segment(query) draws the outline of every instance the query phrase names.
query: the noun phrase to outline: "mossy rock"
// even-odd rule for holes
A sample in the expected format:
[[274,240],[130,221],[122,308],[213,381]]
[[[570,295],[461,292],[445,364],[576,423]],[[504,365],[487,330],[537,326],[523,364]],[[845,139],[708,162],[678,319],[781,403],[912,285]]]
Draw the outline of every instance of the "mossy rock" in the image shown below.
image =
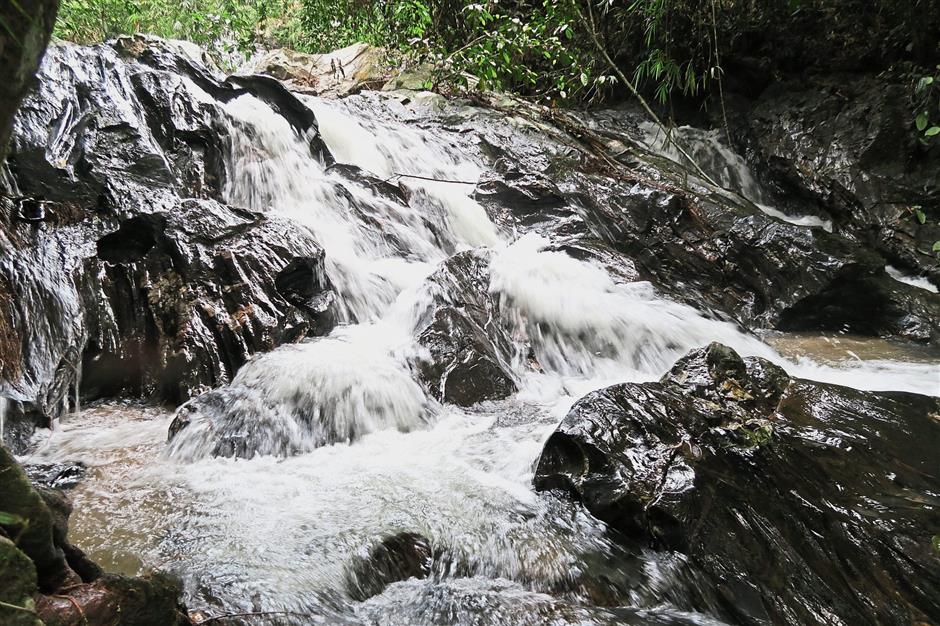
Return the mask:
[[7,538],[0,536],[0,624],[7,626],[41,626],[42,622],[35,616],[33,596],[37,591],[37,575],[32,561]]
[[8,535],[17,537],[17,547],[31,559],[35,567],[40,587],[45,590],[54,590],[70,573],[62,550],[56,543],[56,529],[55,518],[41,495],[34,487],[22,468],[6,448],[0,447],[0,493],[2,497],[4,511],[21,519],[12,523],[0,522],[0,528],[4,528]]

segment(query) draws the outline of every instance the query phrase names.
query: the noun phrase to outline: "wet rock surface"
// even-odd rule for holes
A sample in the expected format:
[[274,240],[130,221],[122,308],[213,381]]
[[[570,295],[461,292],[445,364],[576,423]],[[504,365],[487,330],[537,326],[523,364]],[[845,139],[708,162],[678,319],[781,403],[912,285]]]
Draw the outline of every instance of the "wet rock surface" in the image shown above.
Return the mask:
[[[804,210],[825,212],[833,216],[837,226],[912,274],[929,276],[936,285],[940,280],[940,264],[930,247],[940,238],[940,149],[920,143],[913,127],[909,105],[910,84],[892,77],[819,75],[807,80],[777,82],[767,89],[752,103],[742,106],[735,121],[739,142],[757,171],[779,197],[804,206]],[[920,207],[927,219],[920,224],[912,207]]]
[[564,490],[629,539],[685,554],[693,571],[704,572],[714,583],[714,594],[697,599],[698,607],[740,623],[825,624],[830,618],[857,624],[871,619],[892,624],[935,621],[940,613],[935,572],[940,556],[928,544],[936,522],[936,480],[932,472],[940,399],[904,393],[871,393],[793,378],[763,359],[740,357],[724,345],[714,344],[683,357],[658,383],[621,384],[582,397],[546,443],[536,469],[536,488]]
[[323,155],[312,113],[273,79],[246,77],[225,81],[168,43],[141,39],[123,39],[96,47],[52,46],[39,74],[37,88],[27,97],[18,115],[0,203],[0,348],[5,395],[11,399],[8,442],[22,449],[33,425],[46,426],[80,395],[91,399],[122,394],[151,395],[176,403],[228,381],[251,354],[329,330],[331,291],[323,276],[323,250],[310,233],[276,217],[226,205],[221,201],[229,164],[224,103],[248,92],[271,105],[311,138],[311,150]]
[[24,470],[31,481],[36,485],[55,489],[66,490],[74,487],[84,478],[87,472],[87,468],[82,462],[72,462],[32,464],[24,465]]
[[424,537],[415,533],[400,533],[385,538],[369,551],[368,556],[356,560],[349,569],[347,575],[347,588],[351,597],[358,601],[363,601],[382,592],[389,584],[411,578],[422,579],[431,574],[433,554],[429,541]]
[[419,346],[428,351],[418,363],[419,375],[434,397],[441,401],[466,406],[482,401],[505,398],[517,390],[515,375],[510,364],[514,356],[514,346],[501,319],[497,298],[489,293],[489,264],[492,253],[484,248],[459,253],[446,261],[429,277],[426,285],[431,298],[431,304],[419,319],[416,331]]
[[[689,169],[651,152],[638,142],[637,116],[630,110],[602,112],[552,125],[541,122],[539,116],[552,117],[549,112],[500,101],[503,113],[451,103],[442,108],[404,104],[362,93],[355,102],[378,115],[436,120],[471,152],[479,152],[490,169],[473,195],[506,230],[547,234],[560,245],[585,245],[617,252],[623,263],[666,294],[752,329],[827,330],[835,328],[864,335],[901,337],[929,343],[940,338],[940,299],[922,289],[898,283],[883,270],[891,258],[886,249],[862,243],[852,231],[831,233],[774,218],[740,195],[703,183]],[[514,110],[522,111],[525,116],[507,117]],[[829,214],[818,207],[807,212]],[[781,207],[793,212],[807,207]]]

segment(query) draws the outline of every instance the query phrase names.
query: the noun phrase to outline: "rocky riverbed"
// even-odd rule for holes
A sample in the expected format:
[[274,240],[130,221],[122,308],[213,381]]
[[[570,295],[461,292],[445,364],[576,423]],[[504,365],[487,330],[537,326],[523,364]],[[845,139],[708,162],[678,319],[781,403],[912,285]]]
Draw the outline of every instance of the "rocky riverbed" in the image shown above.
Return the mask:
[[[935,444],[940,440],[940,270],[929,245],[936,237],[937,156],[920,150],[886,94],[852,86],[837,109],[825,98],[827,79],[730,101],[733,134],[686,127],[676,131],[707,176],[693,170],[629,107],[585,113],[555,112],[494,95],[484,104],[408,90],[371,91],[345,85],[340,99],[299,91],[289,75],[222,74],[187,45],[127,37],[97,46],[52,45],[17,117],[0,187],[0,432],[4,441],[2,522],[0,576],[15,575],[0,601],[34,609],[46,623],[171,624],[225,616],[228,623],[445,624],[904,624],[939,621]],[[923,227],[909,213],[915,203],[929,215]]]

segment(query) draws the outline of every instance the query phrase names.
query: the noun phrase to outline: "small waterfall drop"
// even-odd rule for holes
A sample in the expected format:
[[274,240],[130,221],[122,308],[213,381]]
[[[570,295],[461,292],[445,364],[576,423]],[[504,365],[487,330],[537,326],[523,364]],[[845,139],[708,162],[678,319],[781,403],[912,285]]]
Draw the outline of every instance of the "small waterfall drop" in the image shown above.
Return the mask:
[[[818,227],[832,233],[832,222],[812,215],[790,215],[771,205],[762,188],[742,156],[734,152],[721,141],[721,133],[720,129],[704,130],[688,126],[671,129],[681,146],[704,171],[725,189],[735,192],[756,205],[765,214],[799,226]],[[689,165],[688,161],[667,138],[661,127],[649,122],[642,122],[640,126],[642,141],[648,149],[683,165]]]
[[885,268],[888,275],[899,282],[923,289],[932,293],[938,293],[938,287],[931,282],[926,278],[907,275],[898,269],[888,264]]

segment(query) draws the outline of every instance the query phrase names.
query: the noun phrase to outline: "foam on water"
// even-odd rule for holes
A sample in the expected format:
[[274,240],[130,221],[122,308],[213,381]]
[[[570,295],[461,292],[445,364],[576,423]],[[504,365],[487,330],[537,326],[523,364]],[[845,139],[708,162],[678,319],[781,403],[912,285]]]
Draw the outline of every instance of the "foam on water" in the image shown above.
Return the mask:
[[938,287],[925,277],[916,277],[905,274],[893,266],[887,265],[885,269],[889,276],[900,282],[920,288],[934,293],[938,293]]
[[[344,103],[312,101],[327,145],[338,160],[407,188],[408,204],[389,200],[325,167],[310,154],[310,137],[301,136],[265,104],[245,95],[229,103],[233,159],[225,193],[229,202],[281,215],[312,231],[327,251],[327,275],[338,291],[345,323],[327,337],[277,349],[244,365],[232,384],[272,407],[266,419],[302,453],[284,459],[274,454],[247,459],[206,458],[210,435],[196,423],[177,436],[170,455],[162,455],[168,416],[158,416],[147,429],[116,419],[112,425],[67,423],[39,454],[43,459],[80,458],[94,466],[94,477],[76,488],[72,535],[92,556],[131,570],[162,564],[184,576],[191,604],[233,611],[293,610],[350,623],[394,623],[404,613],[423,623],[438,611],[451,610],[453,624],[534,624],[508,610],[519,601],[560,623],[619,623],[565,609],[551,594],[590,572],[609,571],[621,579],[636,577],[635,605],[657,611],[670,582],[668,555],[624,553],[580,506],[533,493],[531,473],[542,444],[573,402],[586,392],[615,382],[655,380],[689,349],[720,340],[744,354],[767,357],[802,376],[868,388],[934,392],[936,365],[882,360],[827,363],[784,357],[756,338],[657,294],[649,284],[615,281],[604,267],[548,249],[549,240],[532,234],[511,242],[470,196],[474,185],[395,177],[399,173],[451,181],[478,180],[481,170],[474,157],[448,147],[431,133],[400,124],[362,119]],[[413,376],[415,311],[423,310],[421,282],[450,253],[478,245],[494,247],[489,290],[499,298],[520,348],[528,341],[544,371],[537,373],[517,362],[524,388],[511,399],[467,409],[433,404]],[[419,532],[449,555],[450,569],[429,580],[401,583],[363,604],[351,601],[344,588],[349,564],[388,533]],[[459,611],[456,601],[508,608],[486,617]],[[715,623],[702,616],[686,616],[689,623]],[[574,592],[564,602],[584,601]]]

